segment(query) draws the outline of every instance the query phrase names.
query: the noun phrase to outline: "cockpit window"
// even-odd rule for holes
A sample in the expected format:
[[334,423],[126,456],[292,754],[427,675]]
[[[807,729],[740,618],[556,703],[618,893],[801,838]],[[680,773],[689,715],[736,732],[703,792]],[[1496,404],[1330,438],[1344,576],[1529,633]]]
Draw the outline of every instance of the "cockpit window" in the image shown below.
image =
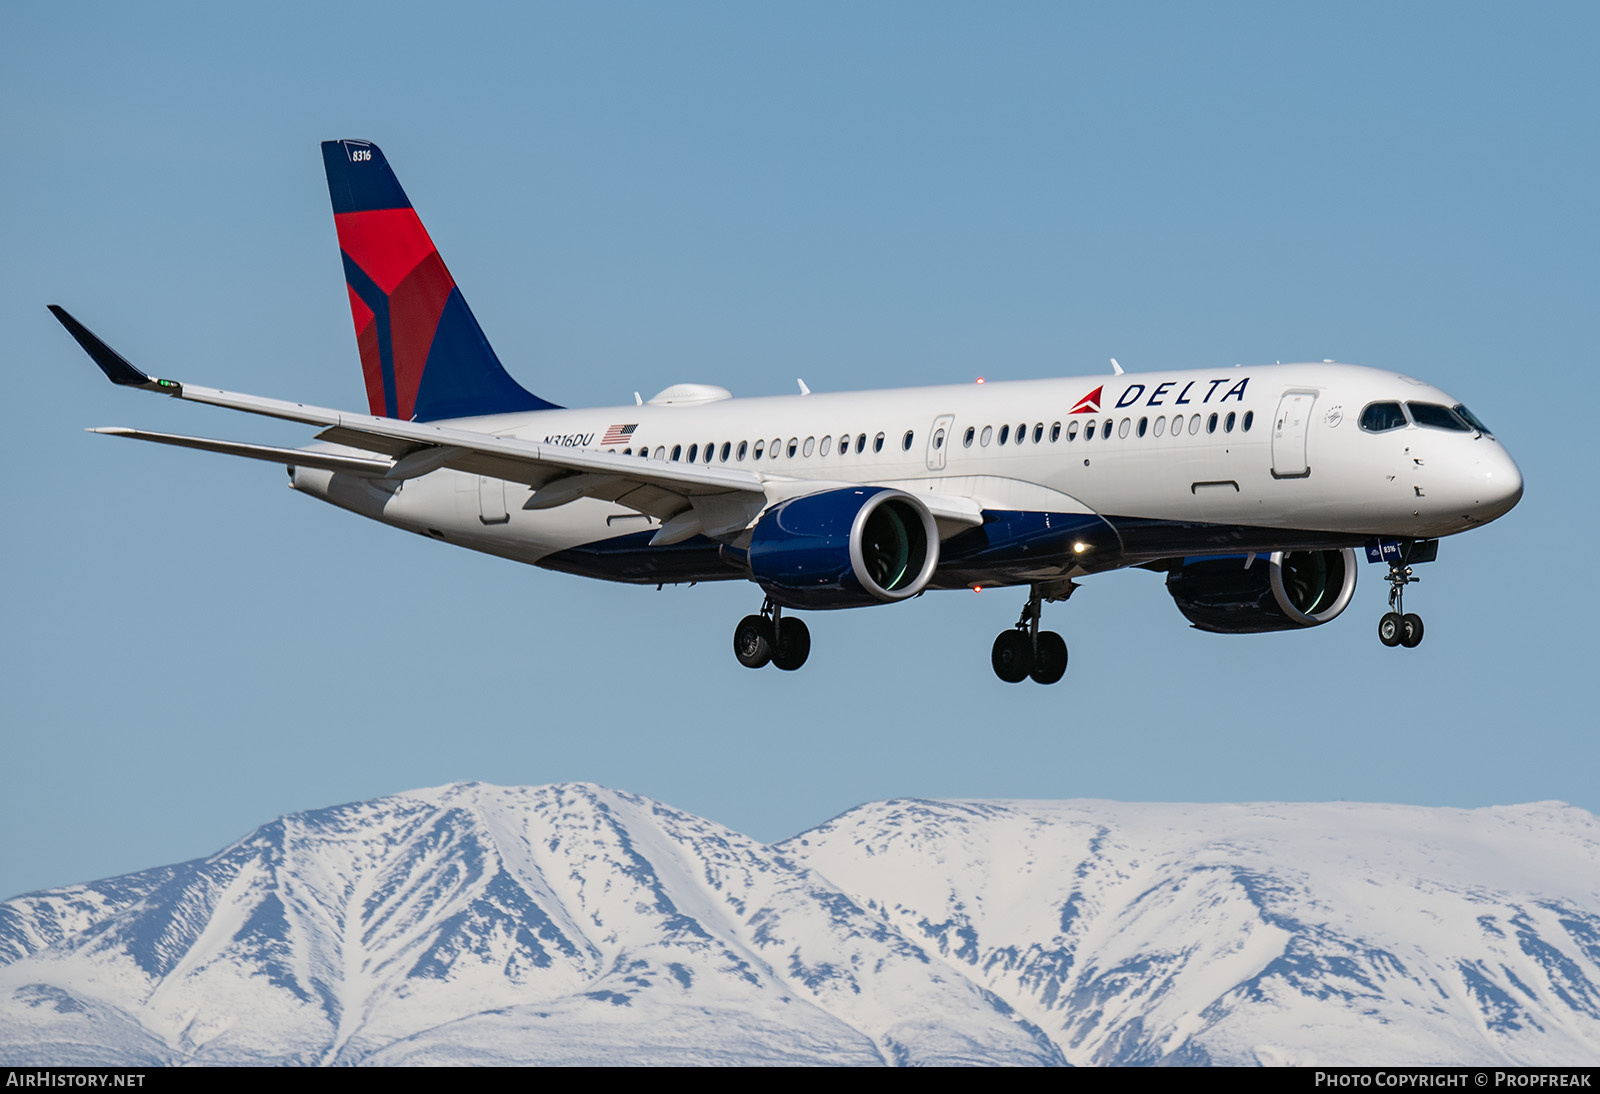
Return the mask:
[[1416,423],[1421,426],[1452,431],[1465,432],[1472,432],[1472,427],[1449,408],[1441,405],[1416,402],[1408,402],[1407,407]]
[[1492,438],[1492,432],[1467,408],[1461,404],[1457,404],[1452,408],[1455,413],[1480,432]]
[[1362,413],[1359,424],[1362,430],[1376,433],[1401,428],[1407,425],[1407,420],[1399,404],[1395,402],[1382,402],[1369,405]]

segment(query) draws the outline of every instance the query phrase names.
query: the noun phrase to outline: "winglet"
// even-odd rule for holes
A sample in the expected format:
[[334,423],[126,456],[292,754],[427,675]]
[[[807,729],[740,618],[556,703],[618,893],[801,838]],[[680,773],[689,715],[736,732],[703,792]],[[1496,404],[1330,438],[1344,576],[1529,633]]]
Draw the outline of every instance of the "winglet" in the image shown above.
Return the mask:
[[130,363],[63,308],[52,304],[48,309],[112,382],[119,385],[139,387],[180,396],[183,388],[177,382],[152,378]]

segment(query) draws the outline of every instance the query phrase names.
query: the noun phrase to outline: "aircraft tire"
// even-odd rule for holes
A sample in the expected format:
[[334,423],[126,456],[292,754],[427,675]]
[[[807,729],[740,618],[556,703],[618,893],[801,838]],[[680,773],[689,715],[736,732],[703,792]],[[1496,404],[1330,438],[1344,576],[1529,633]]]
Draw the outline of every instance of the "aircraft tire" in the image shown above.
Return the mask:
[[785,615],[777,627],[778,636],[771,655],[772,664],[782,671],[794,671],[803,666],[809,656],[811,641],[808,628],[802,620]]
[[1041,631],[1038,635],[1033,664],[1029,674],[1035,682],[1044,685],[1054,684],[1062,678],[1068,666],[1068,650],[1064,641],[1057,632]]
[[735,630],[733,643],[735,655],[740,664],[752,669],[764,667],[773,658],[773,629],[770,621],[758,615],[750,615],[741,620]]
[[1378,627],[1379,638],[1383,645],[1390,647],[1394,647],[1400,644],[1403,631],[1402,616],[1394,612],[1388,612],[1381,617]]
[[998,635],[992,647],[991,662],[995,674],[1003,681],[1009,683],[1018,683],[1027,678],[1033,666],[1033,653],[1029,636],[1021,630],[1007,630]]
[[1400,644],[1407,648],[1415,648],[1422,641],[1424,630],[1423,623],[1419,615],[1408,613],[1402,617],[1400,639]]

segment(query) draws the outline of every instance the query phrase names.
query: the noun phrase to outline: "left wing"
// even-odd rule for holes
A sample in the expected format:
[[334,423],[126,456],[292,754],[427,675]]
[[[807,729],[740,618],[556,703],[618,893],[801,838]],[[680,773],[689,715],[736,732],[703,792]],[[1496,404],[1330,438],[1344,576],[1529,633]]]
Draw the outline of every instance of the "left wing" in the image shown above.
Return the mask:
[[[549,508],[586,496],[614,502],[664,521],[656,541],[669,544],[696,534],[727,535],[748,527],[768,505],[786,498],[860,484],[769,475],[745,469],[708,466],[551,445],[431,423],[409,422],[196,386],[150,376],[139,370],[58,305],[49,309],[112,382],[191,401],[323,427],[317,439],[386,456],[372,459],[116,428],[96,430],[105,433],[235,455],[386,478],[406,478],[442,467],[524,483],[535,489],[525,508]],[[919,493],[946,536],[982,522],[981,508],[972,499]]]

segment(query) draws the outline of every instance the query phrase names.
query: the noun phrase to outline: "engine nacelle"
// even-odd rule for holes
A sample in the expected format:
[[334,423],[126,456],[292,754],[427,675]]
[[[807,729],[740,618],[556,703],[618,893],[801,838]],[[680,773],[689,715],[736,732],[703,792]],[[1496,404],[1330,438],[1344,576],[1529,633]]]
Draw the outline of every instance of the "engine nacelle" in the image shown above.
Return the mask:
[[1349,605],[1356,584],[1356,557],[1352,549],[1299,552],[1279,552],[1255,556],[1246,568],[1244,555],[1194,560],[1167,574],[1167,588],[1181,612],[1198,629],[1220,633],[1256,633],[1316,626],[1336,618]]
[[880,486],[841,489],[792,499],[770,508],[758,520],[746,555],[751,576],[776,602],[789,607],[809,609],[845,608],[897,601],[913,596],[925,589],[939,561],[939,541],[936,524],[927,509],[910,494]]

